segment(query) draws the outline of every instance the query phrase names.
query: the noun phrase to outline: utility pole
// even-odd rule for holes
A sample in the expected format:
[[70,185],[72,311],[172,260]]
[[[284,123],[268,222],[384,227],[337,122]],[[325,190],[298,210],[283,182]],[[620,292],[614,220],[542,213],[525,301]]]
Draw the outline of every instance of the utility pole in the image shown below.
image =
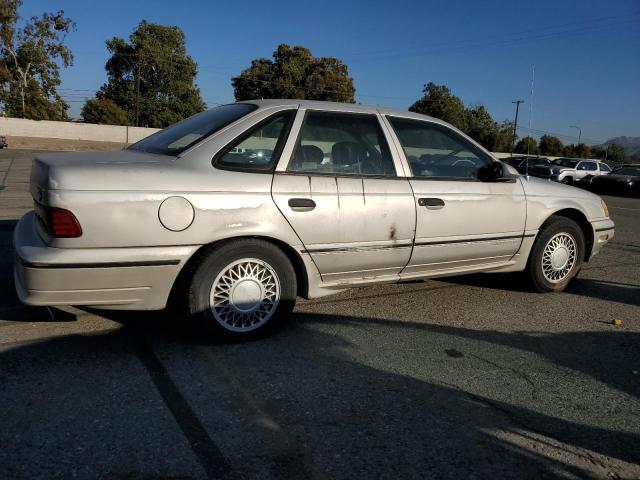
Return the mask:
[[135,126],[137,127],[138,126],[139,116],[139,106],[140,84],[140,62],[139,58],[137,63],[136,70],[136,85],[135,108]]
[[518,120],[519,106],[521,103],[525,103],[524,100],[515,100],[517,101],[512,101],[512,103],[516,104],[516,112],[514,126],[513,134],[511,151],[511,155],[513,155],[514,150],[515,146],[516,133]]
[[581,143],[581,128],[577,126],[573,125],[570,125],[569,128],[575,128],[579,130],[578,142],[577,146],[578,145]]

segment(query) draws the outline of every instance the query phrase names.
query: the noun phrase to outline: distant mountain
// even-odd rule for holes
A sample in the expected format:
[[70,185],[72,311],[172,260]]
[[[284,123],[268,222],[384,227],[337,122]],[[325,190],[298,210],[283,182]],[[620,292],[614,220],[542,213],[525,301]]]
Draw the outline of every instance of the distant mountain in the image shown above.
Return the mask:
[[610,139],[603,143],[604,146],[611,144],[615,144],[623,148],[626,155],[640,155],[640,137],[635,137],[621,136]]

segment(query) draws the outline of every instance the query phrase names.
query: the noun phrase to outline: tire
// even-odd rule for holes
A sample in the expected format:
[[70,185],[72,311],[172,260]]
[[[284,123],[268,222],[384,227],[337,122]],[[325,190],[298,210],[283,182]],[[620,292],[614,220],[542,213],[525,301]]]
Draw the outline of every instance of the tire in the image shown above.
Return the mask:
[[572,183],[573,181],[572,177],[564,177],[561,181],[560,183],[568,185]]
[[189,316],[194,320],[198,328],[212,340],[231,342],[251,340],[275,332],[282,326],[293,310],[297,294],[297,286],[295,270],[284,252],[271,243],[256,239],[243,239],[224,243],[209,251],[196,268],[191,278],[187,291],[187,303]]
[[586,244],[583,232],[577,223],[565,217],[552,216],[541,228],[530,254],[527,269],[528,275],[533,288],[539,292],[558,292],[564,290],[571,281],[580,271],[585,255]]

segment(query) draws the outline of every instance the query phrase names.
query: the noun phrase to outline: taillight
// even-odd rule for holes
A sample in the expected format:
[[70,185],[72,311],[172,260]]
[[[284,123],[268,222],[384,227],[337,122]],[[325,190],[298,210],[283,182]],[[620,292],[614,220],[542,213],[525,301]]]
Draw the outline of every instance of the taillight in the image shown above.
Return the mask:
[[82,236],[82,229],[77,219],[72,212],[61,208],[44,206],[40,204],[36,204],[36,212],[42,221],[46,229],[49,236],[56,238],[75,238]]

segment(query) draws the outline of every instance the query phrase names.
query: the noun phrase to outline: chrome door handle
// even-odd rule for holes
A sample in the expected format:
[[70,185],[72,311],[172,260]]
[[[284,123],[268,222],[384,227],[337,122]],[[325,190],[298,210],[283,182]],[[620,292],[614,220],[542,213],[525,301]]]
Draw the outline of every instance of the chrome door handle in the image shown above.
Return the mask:
[[429,209],[435,209],[433,210],[441,209],[445,206],[445,202],[442,199],[438,198],[419,198],[418,200],[418,204],[419,206],[423,206]]
[[315,209],[316,203],[312,199],[304,198],[292,198],[288,200],[288,204],[291,209],[295,211],[302,212],[306,212]]

